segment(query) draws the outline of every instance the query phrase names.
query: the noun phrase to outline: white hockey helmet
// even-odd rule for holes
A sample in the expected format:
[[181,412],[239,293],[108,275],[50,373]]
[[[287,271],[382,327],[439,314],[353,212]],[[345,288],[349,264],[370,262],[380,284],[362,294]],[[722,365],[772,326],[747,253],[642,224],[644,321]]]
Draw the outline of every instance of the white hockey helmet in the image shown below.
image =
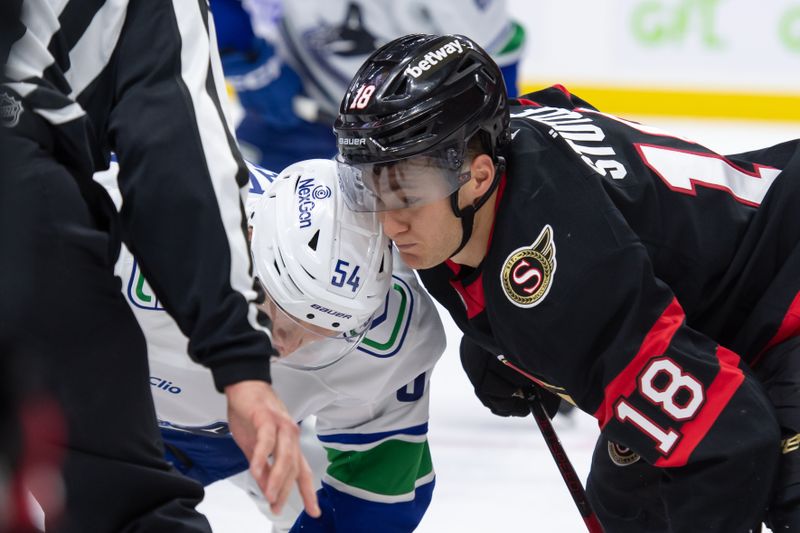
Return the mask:
[[338,333],[340,337],[360,339],[383,304],[390,286],[392,267],[391,247],[375,213],[356,213],[346,207],[339,189],[335,161],[316,159],[296,163],[284,169],[266,191],[255,209],[251,244],[256,273],[274,302],[291,317],[304,323]]

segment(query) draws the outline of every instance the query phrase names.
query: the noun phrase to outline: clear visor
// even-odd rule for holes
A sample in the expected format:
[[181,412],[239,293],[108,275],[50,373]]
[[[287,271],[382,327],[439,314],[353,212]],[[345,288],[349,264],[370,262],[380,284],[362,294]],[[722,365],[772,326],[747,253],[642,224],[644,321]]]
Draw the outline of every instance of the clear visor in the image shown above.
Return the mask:
[[269,316],[273,347],[277,352],[283,363],[296,368],[311,370],[320,369],[335,363],[356,348],[368,330],[371,320],[366,321],[359,329],[346,332],[340,332],[323,328],[298,319],[288,313],[272,299],[266,290],[266,297],[261,309]]
[[431,154],[427,154],[389,162],[351,164],[344,161],[340,155],[336,157],[338,176],[346,203],[351,210],[361,212],[378,212],[420,206],[440,200],[449,196],[470,179],[470,172],[462,170],[464,159],[464,146],[456,148],[450,148]]

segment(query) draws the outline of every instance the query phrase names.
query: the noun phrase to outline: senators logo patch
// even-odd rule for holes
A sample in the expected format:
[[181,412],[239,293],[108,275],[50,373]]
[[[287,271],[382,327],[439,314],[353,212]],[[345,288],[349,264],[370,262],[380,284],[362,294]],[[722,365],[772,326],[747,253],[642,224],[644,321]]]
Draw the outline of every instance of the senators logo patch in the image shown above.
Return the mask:
[[522,247],[511,253],[505,261],[500,274],[502,287],[508,299],[514,304],[520,307],[527,308],[536,306],[546,297],[551,287],[556,269],[556,249],[553,237],[553,231],[550,225],[545,226],[533,244],[529,247]]

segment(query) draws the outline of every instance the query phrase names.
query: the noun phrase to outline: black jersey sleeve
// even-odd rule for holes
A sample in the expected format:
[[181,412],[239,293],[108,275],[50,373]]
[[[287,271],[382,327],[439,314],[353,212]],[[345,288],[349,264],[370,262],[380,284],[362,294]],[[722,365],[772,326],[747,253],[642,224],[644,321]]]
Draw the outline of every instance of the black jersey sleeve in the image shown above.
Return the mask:
[[223,110],[224,86],[206,2],[144,0],[131,3],[114,57],[115,93],[107,130],[120,164],[119,185],[124,199],[121,214],[124,237],[161,302],[189,339],[189,352],[195,360],[211,368],[218,389],[245,379],[269,380],[269,336],[257,323],[253,282],[240,189],[246,184],[249,177]]

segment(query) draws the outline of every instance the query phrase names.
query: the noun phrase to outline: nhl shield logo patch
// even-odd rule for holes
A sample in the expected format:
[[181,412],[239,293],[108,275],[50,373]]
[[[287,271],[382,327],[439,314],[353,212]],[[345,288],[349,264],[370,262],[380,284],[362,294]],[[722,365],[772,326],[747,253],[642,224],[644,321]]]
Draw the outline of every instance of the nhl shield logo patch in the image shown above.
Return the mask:
[[608,441],[607,447],[609,456],[612,462],[618,466],[627,466],[635,463],[639,461],[640,457],[638,454],[629,448],[610,441]]
[[502,287],[507,298],[515,305],[525,308],[533,307],[542,302],[549,292],[552,284],[556,269],[556,249],[551,226],[547,224],[531,246],[519,248],[511,253],[505,261],[500,273]]

